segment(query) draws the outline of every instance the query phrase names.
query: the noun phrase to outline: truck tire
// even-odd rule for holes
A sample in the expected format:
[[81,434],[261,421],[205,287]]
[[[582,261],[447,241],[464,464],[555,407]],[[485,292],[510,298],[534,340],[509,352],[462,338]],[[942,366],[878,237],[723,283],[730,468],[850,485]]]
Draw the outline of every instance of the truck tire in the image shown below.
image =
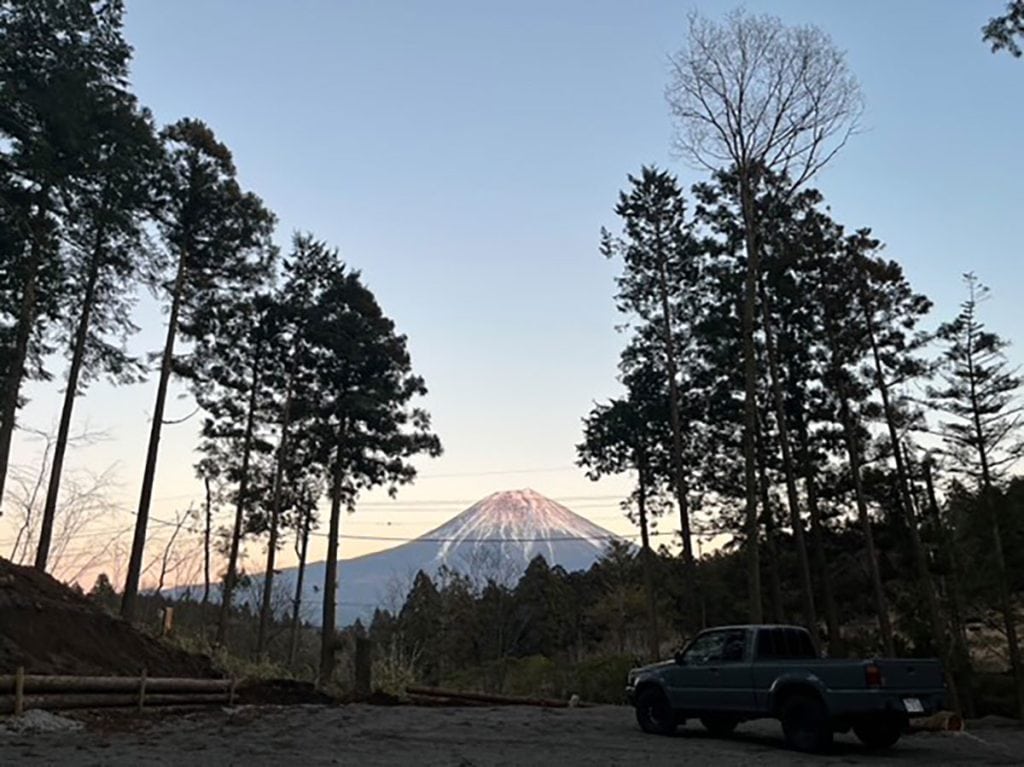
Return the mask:
[[805,752],[821,752],[830,748],[833,738],[833,733],[825,707],[818,697],[808,694],[798,693],[787,697],[782,706],[780,717],[784,735],[787,745],[795,750]]
[[665,735],[672,735],[676,729],[676,716],[663,692],[655,687],[650,687],[641,691],[637,698],[635,707],[637,722],[643,731],[650,734]]
[[862,720],[854,723],[852,728],[856,736],[866,748],[873,750],[878,750],[890,748],[897,743],[901,736],[903,728],[903,722],[897,717],[879,717],[866,720]]
[[709,715],[700,717],[700,720],[705,729],[714,737],[725,737],[731,734],[735,729],[740,721],[734,717],[723,715]]

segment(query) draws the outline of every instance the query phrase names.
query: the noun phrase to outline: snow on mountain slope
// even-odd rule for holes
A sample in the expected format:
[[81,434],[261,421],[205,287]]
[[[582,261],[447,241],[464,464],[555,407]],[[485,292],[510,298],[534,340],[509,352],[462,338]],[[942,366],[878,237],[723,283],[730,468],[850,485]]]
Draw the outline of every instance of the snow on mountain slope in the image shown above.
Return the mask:
[[568,569],[578,569],[589,564],[600,555],[614,535],[531,489],[495,493],[478,502],[443,525],[423,535],[419,540],[433,539],[439,542],[436,560],[447,562],[452,568],[468,557],[468,564],[472,563],[473,551],[487,546],[498,545],[504,555],[527,563],[537,555],[543,555],[549,564],[559,564]]
[[[338,625],[347,625],[359,618],[367,620],[377,606],[393,610],[399,609],[416,573],[422,570],[433,576],[442,565],[466,575],[482,586],[489,578],[513,586],[534,557],[541,554],[550,566],[558,565],[569,571],[589,569],[616,536],[539,493],[528,489],[494,493],[473,505],[444,524],[409,542],[387,550],[339,562]],[[321,611],[324,562],[307,565],[302,598],[304,619],[318,624]],[[284,570],[274,581],[282,596],[293,594],[297,571],[293,568]]]

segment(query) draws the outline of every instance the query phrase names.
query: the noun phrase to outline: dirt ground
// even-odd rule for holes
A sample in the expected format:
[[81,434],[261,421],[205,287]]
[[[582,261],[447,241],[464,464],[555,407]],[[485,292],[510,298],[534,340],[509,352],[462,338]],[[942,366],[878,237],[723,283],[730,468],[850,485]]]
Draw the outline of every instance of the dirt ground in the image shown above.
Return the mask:
[[20,665],[30,674],[136,675],[145,667],[150,676],[218,677],[209,658],[191,654],[142,633],[124,621],[108,614],[84,597],[49,576],[29,567],[17,566],[0,557],[0,673],[12,673]]
[[972,733],[909,735],[888,753],[869,754],[852,737],[840,736],[831,755],[805,756],[784,750],[777,723],[746,723],[729,740],[712,740],[696,724],[685,727],[673,738],[644,735],[635,725],[631,710],[623,707],[559,710],[528,708],[434,708],[349,706],[241,707],[180,714],[153,711],[143,716],[123,715],[86,718],[86,728],[78,732],[0,733],[0,765],[189,765],[317,765],[324,764],[471,767],[510,765],[573,767],[577,765],[738,765],[843,764],[906,765],[910,764],[993,765],[1024,763],[1024,729],[980,724]]

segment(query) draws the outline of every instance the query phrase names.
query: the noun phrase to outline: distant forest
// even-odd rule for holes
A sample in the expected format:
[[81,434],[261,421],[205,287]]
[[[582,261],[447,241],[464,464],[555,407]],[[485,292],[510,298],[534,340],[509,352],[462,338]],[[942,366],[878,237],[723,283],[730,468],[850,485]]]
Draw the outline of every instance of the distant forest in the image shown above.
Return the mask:
[[[536,560],[515,587],[452,573],[417,579],[403,606],[351,631],[369,633],[397,669],[437,682],[472,667],[503,675],[513,660],[580,665],[635,655],[653,657],[703,626],[732,621],[794,621],[807,626],[827,653],[936,654],[946,663],[954,705],[972,711],[980,674],[1007,671],[1013,711],[1024,719],[1024,668],[1018,632],[1024,561],[1024,484],[1017,473],[1024,450],[1022,379],[1005,354],[1009,341],[986,326],[983,276],[965,274],[960,311],[940,318],[865,222],[837,222],[814,178],[855,137],[863,104],[858,82],[825,32],[738,11],[716,20],[693,14],[666,90],[679,155],[706,173],[695,185],[655,166],[637,169],[617,198],[618,224],[600,235],[600,253],[622,266],[613,298],[622,314],[621,395],[585,413],[577,461],[592,478],[627,473],[635,487],[622,506],[641,531],[637,550],[616,547],[588,573],[567,574]],[[313,234],[296,234],[284,252],[275,242],[276,216],[238,180],[230,149],[196,116],[161,127],[131,91],[122,0],[1,0],[0,25],[0,499],[17,532],[11,557],[48,571],[82,524],[96,525],[112,512],[95,488],[65,473],[76,401],[100,380],[119,385],[153,378],[154,406],[132,542],[119,595],[106,578],[93,590],[131,621],[154,597],[139,593],[144,573],[167,575],[175,535],[186,525],[197,530],[203,562],[202,637],[215,647],[230,646],[232,630],[254,635],[248,654],[266,660],[280,625],[301,626],[299,611],[275,610],[274,563],[286,539],[305,565],[310,533],[325,523],[329,543],[316,672],[323,683],[334,679],[341,639],[335,632],[339,520],[369,488],[395,489],[416,479],[412,459],[442,453],[422,401],[427,385],[413,370],[406,341],[354,268]],[[201,505],[172,524],[149,516],[171,379],[187,384],[203,420],[195,470],[207,490]],[[12,463],[14,435],[30,384],[60,374],[66,382],[41,470],[22,477]],[[127,352],[133,308],[141,290],[157,296],[166,311],[166,342],[152,360]],[[981,31],[992,51],[1021,56],[1024,2],[1014,0]],[[235,610],[245,540],[266,544],[258,611]],[[678,532],[677,546],[654,546],[654,532]],[[154,541],[153,522],[175,529],[169,540]],[[697,542],[714,538],[721,548],[702,552]]]

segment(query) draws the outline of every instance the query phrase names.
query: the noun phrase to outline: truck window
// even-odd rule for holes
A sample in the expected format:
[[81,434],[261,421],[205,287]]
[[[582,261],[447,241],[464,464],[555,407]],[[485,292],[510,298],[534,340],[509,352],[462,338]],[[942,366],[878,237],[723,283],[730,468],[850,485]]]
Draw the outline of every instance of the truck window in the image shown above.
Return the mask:
[[698,636],[685,651],[684,655],[687,665],[704,665],[722,663],[741,662],[745,659],[746,631],[742,629],[729,629],[717,631],[707,632]]
[[816,659],[817,655],[807,633],[800,629],[780,627],[759,629],[757,640],[757,659],[762,660],[801,659]]

